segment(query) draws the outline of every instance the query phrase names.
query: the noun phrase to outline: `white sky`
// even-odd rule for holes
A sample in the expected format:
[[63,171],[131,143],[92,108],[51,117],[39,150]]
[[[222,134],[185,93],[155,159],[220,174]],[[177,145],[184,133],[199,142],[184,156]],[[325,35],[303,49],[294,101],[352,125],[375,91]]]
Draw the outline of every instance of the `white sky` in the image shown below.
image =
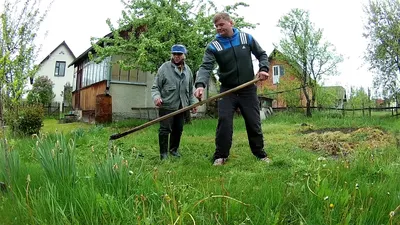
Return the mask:
[[[366,48],[366,40],[362,37],[364,16],[363,6],[368,0],[283,0],[275,1],[245,0],[250,6],[239,11],[240,15],[244,16],[249,22],[260,24],[255,30],[245,30],[252,34],[268,54],[273,50],[273,43],[278,43],[281,37],[280,29],[276,26],[280,17],[286,14],[293,8],[300,8],[309,11],[311,20],[319,28],[323,28],[323,34],[327,41],[331,42],[345,58],[344,62],[340,64],[339,69],[340,74],[326,81],[325,85],[341,85],[348,89],[352,86],[372,87],[372,74],[363,64],[362,56]],[[38,61],[40,61],[64,40],[69,46],[77,57],[90,46],[90,37],[101,37],[110,32],[105,20],[109,18],[114,22],[120,18],[122,6],[119,0],[55,0],[47,17],[41,28],[48,33],[46,38],[40,37],[42,48]],[[214,0],[219,6],[236,3],[236,0]]]

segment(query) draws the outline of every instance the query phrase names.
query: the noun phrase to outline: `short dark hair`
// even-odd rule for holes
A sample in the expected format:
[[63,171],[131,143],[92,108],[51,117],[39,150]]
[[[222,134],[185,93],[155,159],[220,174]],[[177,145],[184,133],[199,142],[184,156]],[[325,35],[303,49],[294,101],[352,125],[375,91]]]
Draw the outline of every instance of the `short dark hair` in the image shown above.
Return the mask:
[[224,12],[219,12],[220,13],[216,13],[214,16],[213,20],[214,24],[221,19],[228,21],[232,21],[232,20],[229,14]]

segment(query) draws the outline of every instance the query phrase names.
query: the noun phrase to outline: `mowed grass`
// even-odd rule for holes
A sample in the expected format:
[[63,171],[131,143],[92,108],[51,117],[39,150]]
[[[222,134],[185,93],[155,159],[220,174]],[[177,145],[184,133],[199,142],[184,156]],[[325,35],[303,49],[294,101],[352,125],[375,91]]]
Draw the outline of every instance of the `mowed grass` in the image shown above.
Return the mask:
[[[46,120],[42,136],[8,140],[9,152],[7,170],[0,174],[0,181],[5,181],[8,186],[7,191],[0,192],[0,212],[1,224],[400,224],[400,218],[400,150],[398,145],[400,122],[396,117],[380,116],[369,117],[349,116],[342,118],[340,114],[316,112],[311,119],[295,113],[279,113],[265,120],[262,125],[266,149],[273,162],[269,165],[257,160],[251,153],[243,120],[239,117],[234,119],[234,133],[231,154],[226,165],[214,168],[211,161],[215,148],[215,129],[218,122],[214,119],[198,119],[185,126],[180,149],[182,155],[180,159],[171,158],[164,162],[159,161],[157,124],[114,141],[109,141],[110,135],[130,129],[146,121],[131,120],[103,126],[81,124],[59,124],[54,120]],[[387,144],[368,144],[368,136],[360,136],[351,154],[330,156],[323,148],[317,152],[307,148],[308,136],[302,131],[338,128],[364,128],[380,129],[391,137]],[[2,151],[2,165],[5,169],[4,151]]]

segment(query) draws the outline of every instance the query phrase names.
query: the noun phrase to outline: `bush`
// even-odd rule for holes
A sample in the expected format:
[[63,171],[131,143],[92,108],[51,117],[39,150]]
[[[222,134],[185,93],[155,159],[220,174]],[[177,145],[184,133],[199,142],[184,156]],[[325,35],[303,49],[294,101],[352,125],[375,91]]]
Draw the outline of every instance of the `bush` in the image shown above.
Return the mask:
[[28,106],[23,106],[18,109],[17,113],[14,112],[14,110],[6,113],[5,117],[6,123],[11,129],[12,132],[19,135],[27,135],[38,134],[40,130],[43,125],[44,111],[42,105],[26,105]]
[[33,84],[32,89],[33,90],[30,90],[28,94],[27,99],[29,103],[40,103],[44,105],[46,105],[50,104],[55,96],[53,89],[54,84],[48,77],[44,76],[39,76],[41,77],[36,78]]

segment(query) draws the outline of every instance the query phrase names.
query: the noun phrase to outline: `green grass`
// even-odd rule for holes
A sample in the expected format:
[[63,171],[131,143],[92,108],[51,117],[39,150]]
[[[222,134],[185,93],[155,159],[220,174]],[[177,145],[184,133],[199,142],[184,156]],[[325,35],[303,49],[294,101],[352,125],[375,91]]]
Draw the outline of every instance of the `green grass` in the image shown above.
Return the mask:
[[[78,123],[68,124],[59,124],[54,120],[46,120],[43,129],[44,136],[8,140],[9,149],[12,160],[10,172],[0,170],[0,181],[7,181],[11,186],[7,192],[0,192],[0,212],[1,224],[400,224],[400,210],[395,208],[400,205],[400,152],[395,142],[385,147],[368,147],[361,145],[348,157],[330,157],[320,152],[314,152],[301,146],[306,137],[301,132],[306,127],[310,129],[364,127],[380,128],[395,138],[399,138],[400,120],[386,116],[360,117],[342,116],[332,113],[322,113],[316,112],[312,118],[307,118],[300,114],[279,113],[263,121],[263,130],[267,151],[273,161],[269,166],[255,159],[249,148],[243,118],[235,118],[233,143],[229,160],[223,167],[212,167],[211,160],[214,150],[216,120],[208,119],[195,120],[185,126],[180,149],[183,158],[159,161],[157,124],[112,142],[107,141],[110,135],[127,130],[144,122],[133,120],[105,126],[97,126]],[[5,168],[4,145],[1,150],[0,167]],[[393,210],[395,215],[388,216]]]

